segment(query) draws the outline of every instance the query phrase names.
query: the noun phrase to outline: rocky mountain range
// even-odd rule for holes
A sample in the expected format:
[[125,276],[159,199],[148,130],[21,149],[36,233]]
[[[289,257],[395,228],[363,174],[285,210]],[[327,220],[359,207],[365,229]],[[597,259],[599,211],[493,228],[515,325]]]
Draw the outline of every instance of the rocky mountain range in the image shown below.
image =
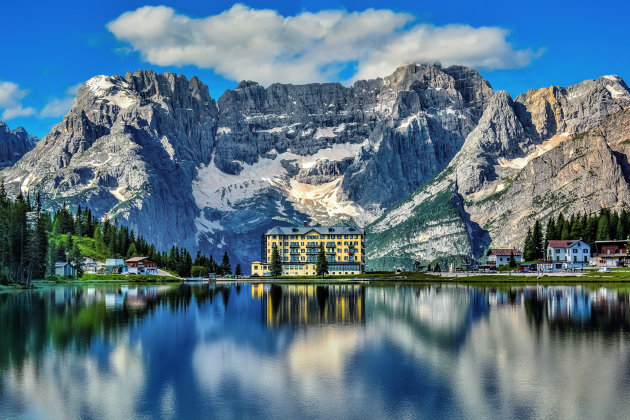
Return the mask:
[[[564,88],[554,87],[528,91],[514,100],[505,92],[495,92],[476,70],[464,66],[405,65],[387,77],[353,83],[350,88],[334,83],[298,85],[274,84],[267,87],[246,80],[214,101],[200,79],[142,70],[122,76],[97,76],[82,84],[70,113],[13,166],[1,172],[9,191],[40,191],[51,209],[63,204],[89,206],[97,215],[115,218],[166,249],[173,244],[210,252],[226,249],[244,267],[259,255],[260,234],[272,226],[310,223],[341,223],[368,226],[369,267],[384,268],[418,259],[426,261],[449,254],[477,257],[491,242],[516,246],[523,238],[523,228],[533,217],[545,217],[549,212],[622,205],[627,189],[623,118],[630,101],[628,86],[614,75]],[[608,171],[587,181],[589,172]]]
[[14,130],[10,130],[8,126],[1,121],[0,122],[0,169],[2,169],[13,165],[26,153],[35,147],[38,140],[35,136],[29,135],[23,127],[19,127]]
[[468,136],[462,148],[442,173],[401,202],[368,227],[374,241],[369,249],[368,262],[378,268],[410,264],[411,260],[430,261],[455,255],[477,259],[488,246],[521,247],[528,227],[532,226],[535,219],[546,220],[550,215],[598,212],[603,207],[618,209],[630,203],[630,174],[627,158],[630,129],[630,90],[618,76],[605,76],[595,80],[589,80],[567,88],[551,87],[528,91],[513,100],[507,92],[499,91],[494,95],[475,129]]

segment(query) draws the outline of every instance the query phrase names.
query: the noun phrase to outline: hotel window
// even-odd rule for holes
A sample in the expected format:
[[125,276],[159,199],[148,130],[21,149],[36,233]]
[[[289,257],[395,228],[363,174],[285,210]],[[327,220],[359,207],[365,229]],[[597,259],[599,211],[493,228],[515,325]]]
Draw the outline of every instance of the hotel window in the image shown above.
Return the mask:
[[579,251],[577,249],[573,249],[573,253],[577,253]]
[[560,249],[556,249],[556,251],[555,249],[556,253],[560,253]]
[[588,253],[588,250],[587,249],[583,249],[583,253]]

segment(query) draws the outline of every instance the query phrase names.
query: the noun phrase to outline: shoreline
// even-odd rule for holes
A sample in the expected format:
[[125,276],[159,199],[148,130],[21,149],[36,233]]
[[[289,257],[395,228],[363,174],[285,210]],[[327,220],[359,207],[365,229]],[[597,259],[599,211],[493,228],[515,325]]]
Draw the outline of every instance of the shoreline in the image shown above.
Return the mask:
[[0,285],[0,293],[34,290],[50,287],[62,286],[97,285],[113,284],[117,285],[188,284],[235,284],[233,283],[296,285],[361,285],[414,284],[541,284],[630,284],[630,271],[615,272],[598,274],[590,273],[550,273],[539,276],[535,273],[490,274],[486,273],[456,273],[426,274],[420,273],[390,274],[380,273],[373,275],[366,273],[364,277],[337,277],[315,278],[311,277],[267,278],[220,278],[203,281],[187,281],[182,278],[166,277],[162,282],[154,277],[145,280],[124,278],[108,279],[77,279],[64,281],[42,280],[34,280],[30,286],[18,284]]

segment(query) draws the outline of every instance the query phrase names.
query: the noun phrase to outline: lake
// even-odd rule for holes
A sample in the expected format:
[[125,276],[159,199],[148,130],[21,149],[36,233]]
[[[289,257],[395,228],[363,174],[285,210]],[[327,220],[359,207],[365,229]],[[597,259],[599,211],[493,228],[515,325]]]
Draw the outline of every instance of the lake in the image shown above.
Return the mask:
[[630,288],[591,286],[520,286],[495,288],[461,285],[339,285],[323,286],[251,284],[211,285],[196,284],[160,286],[73,286],[0,294],[0,418],[56,419],[223,418],[627,418],[630,408]]

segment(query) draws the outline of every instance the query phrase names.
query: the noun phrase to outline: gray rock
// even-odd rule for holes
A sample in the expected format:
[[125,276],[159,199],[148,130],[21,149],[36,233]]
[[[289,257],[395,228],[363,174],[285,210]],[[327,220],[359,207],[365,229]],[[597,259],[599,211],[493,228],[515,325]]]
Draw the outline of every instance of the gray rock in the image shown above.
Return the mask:
[[562,212],[566,215],[581,212],[593,212],[602,207],[621,208],[630,201],[630,168],[627,157],[630,145],[630,113],[630,90],[618,76],[605,76],[565,88],[554,87],[528,91],[513,101],[506,92],[497,92],[491,100],[477,126],[468,136],[462,148],[442,173],[367,227],[371,239],[368,243],[368,266],[373,269],[391,268],[397,265],[410,265],[413,260],[431,261],[438,258],[456,255],[479,258],[487,246],[521,247],[528,227],[537,219],[545,222],[550,215]]
[[11,166],[17,162],[23,155],[35,147],[38,140],[35,136],[30,136],[22,126],[14,130],[10,130],[8,126],[1,121],[0,122],[0,170],[6,167]]

